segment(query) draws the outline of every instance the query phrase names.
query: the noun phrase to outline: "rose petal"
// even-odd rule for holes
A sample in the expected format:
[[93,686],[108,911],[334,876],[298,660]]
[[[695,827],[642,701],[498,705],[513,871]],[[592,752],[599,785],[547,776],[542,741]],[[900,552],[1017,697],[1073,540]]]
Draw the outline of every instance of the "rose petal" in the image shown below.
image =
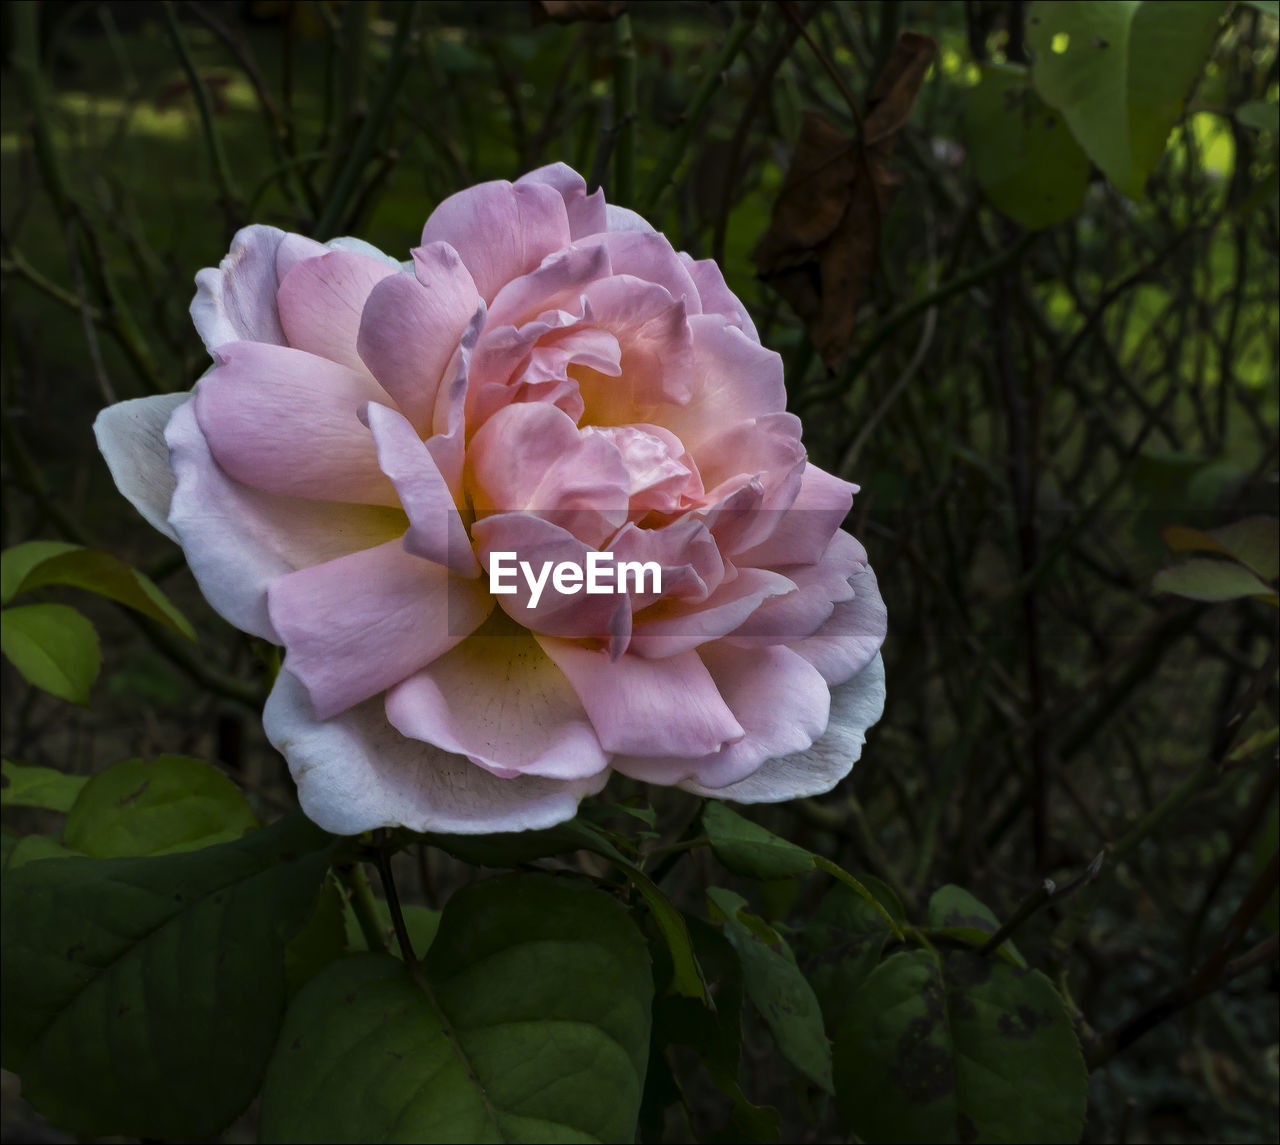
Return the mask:
[[608,251],[613,274],[632,277],[661,286],[677,301],[684,301],[687,314],[700,314],[702,309],[698,289],[685,263],[664,236],[649,229],[644,232],[632,230],[614,232],[611,219],[610,231],[600,240]]
[[267,595],[270,618],[287,649],[286,664],[307,690],[317,715],[323,720],[393,686],[460,642],[483,621],[493,603],[478,581],[459,579],[440,565],[406,553],[401,543],[393,541],[281,577],[270,584]]
[[358,410],[368,401],[386,398],[373,379],[323,358],[293,349],[240,341],[220,349],[221,364],[199,382],[194,403],[198,420],[215,458],[231,477],[266,491],[301,497],[393,506],[400,505],[395,489],[379,468],[373,439],[358,417]]
[[492,301],[503,285],[535,269],[546,256],[568,245],[571,238],[564,198],[554,187],[538,183],[513,184],[496,180],[459,192],[440,203],[427,220],[422,235],[423,246],[438,241],[448,242],[459,253],[485,303]]
[[690,756],[702,756],[746,734],[717,690],[712,677],[696,653],[691,651],[661,660],[646,660],[629,654],[612,661],[607,651],[595,651],[565,640],[538,635],[539,643],[570,681],[581,700],[605,750],[612,753]]
[[759,337],[750,315],[739,299],[729,290],[719,266],[713,259],[694,260],[682,251],[680,257],[698,290],[704,314],[722,316],[729,324],[743,331],[752,341],[759,343]]
[[176,483],[168,519],[204,596],[219,614],[234,626],[275,643],[281,642],[267,614],[266,594],[267,585],[284,574],[315,565],[401,537],[408,522],[398,509],[300,499],[263,492],[230,479],[214,460],[196,419],[194,403],[186,402],[175,411],[164,434]]
[[571,310],[586,286],[596,280],[606,278],[612,274],[608,250],[602,240],[557,251],[547,256],[536,269],[507,283],[499,290],[490,307],[491,320],[495,326],[510,325],[519,326],[547,311],[563,308]]
[[376,403],[368,403],[360,415],[369,427],[376,445],[380,467],[392,482],[411,524],[404,538],[404,546],[407,552],[445,566],[461,577],[476,577],[480,572],[462,518],[445,482],[428,450],[408,421],[398,412]]
[[272,226],[253,225],[239,230],[232,240],[229,252],[217,268],[205,268],[196,275],[197,292],[190,308],[192,319],[206,347],[211,351],[227,343],[244,340],[283,345],[286,340],[277,315],[276,296],[278,281],[276,270],[277,251],[285,237],[285,232]]
[[826,731],[807,749],[766,760],[758,769],[745,778],[723,787],[712,787],[693,779],[682,781],[678,786],[701,795],[745,803],[772,803],[824,794],[847,776],[860,756],[867,730],[878,721],[883,711],[885,694],[883,662],[877,656],[856,676],[831,691],[830,713]]
[[572,239],[576,240],[605,231],[607,227],[606,210],[603,189],[598,189],[591,195],[586,194],[586,183],[583,177],[566,164],[558,162],[534,170],[516,180],[517,187],[528,183],[540,183],[554,187],[561,195],[564,201]]
[[748,652],[718,642],[706,645],[698,652],[725,701],[746,731],[743,738],[717,751],[697,758],[649,757],[615,755],[613,768],[636,779],[668,785],[690,780],[710,790],[741,781],[757,770],[766,759],[807,749],[827,730],[830,691],[817,671],[802,658],[782,646]]
[[359,358],[419,432],[429,431],[442,383],[479,301],[474,284],[457,254],[445,244],[437,243],[414,251],[415,275],[389,274],[374,285],[362,310],[356,343]]
[[632,232],[652,234],[656,232],[652,225],[635,211],[612,204],[606,204],[605,209],[607,228],[609,232]]
[[367,368],[356,348],[362,314],[373,288],[386,277],[403,275],[396,265],[347,251],[333,251],[320,257],[303,261],[294,266],[279,284],[278,301],[280,322],[290,346],[338,363],[358,372],[366,372]]
[[169,450],[164,437],[165,428],[175,410],[190,400],[190,393],[159,395],[120,402],[104,409],[98,414],[93,426],[97,443],[118,489],[151,525],[173,541],[179,539],[167,520],[176,480],[169,462]]
[[852,599],[836,605],[829,619],[810,637],[791,645],[794,651],[806,658],[821,672],[829,684],[840,684],[862,670],[877,655],[887,633],[887,611],[879,592],[875,575],[869,566],[862,566],[849,579],[854,594]]
[[544,829],[573,818],[580,800],[603,789],[609,772],[574,780],[553,780],[530,775],[502,780],[460,756],[403,736],[388,723],[382,700],[371,699],[329,720],[317,720],[302,684],[286,669],[281,671],[262,715],[267,736],[288,761],[304,813],[325,830],[349,836],[378,828],[403,826],[413,831],[475,834]]
[[496,612],[482,628],[425,668],[392,689],[387,698],[387,715],[401,733],[468,756],[472,761],[496,773],[538,775],[560,779],[574,779],[597,775],[609,763],[579,698],[567,680],[528,632]]

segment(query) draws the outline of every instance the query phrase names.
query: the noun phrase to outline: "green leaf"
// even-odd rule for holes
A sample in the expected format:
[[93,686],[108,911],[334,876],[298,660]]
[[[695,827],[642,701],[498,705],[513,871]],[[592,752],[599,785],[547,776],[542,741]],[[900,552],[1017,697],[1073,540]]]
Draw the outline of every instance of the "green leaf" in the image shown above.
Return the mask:
[[965,119],[969,156],[976,179],[990,202],[1014,221],[1030,229],[1040,229],[1068,219],[1081,207],[1088,186],[1091,164],[1058,113],[1044,103],[1031,86],[1028,70],[1010,65],[992,65],[984,68],[980,83],[968,93]]
[[[835,1029],[853,993],[878,963],[885,946],[894,933],[881,914],[860,895],[844,884],[838,883],[829,890],[798,937],[807,978],[819,1001],[828,1028]],[[892,890],[877,880],[866,878],[864,883],[894,919],[903,920],[906,915]]]
[[285,945],[284,954],[288,995],[291,999],[300,989],[324,967],[347,953],[348,936],[342,891],[336,880],[330,874],[325,880],[323,888],[309,919]]
[[[1000,929],[1000,922],[989,908],[964,888],[950,884],[941,887],[931,896],[927,910],[928,924],[932,933],[981,947]],[[1005,940],[996,952],[1016,966],[1026,969],[1027,963],[1011,940]]]
[[68,811],[88,780],[88,776],[73,776],[49,767],[20,765],[5,758],[0,765],[3,774],[0,783],[0,805],[33,807],[62,812]]
[[644,939],[619,903],[599,891],[543,875],[514,875],[471,885],[453,895],[443,913],[439,935],[417,973],[386,955],[354,955],[326,966],[294,999],[270,1063],[262,1096],[261,1140],[349,1142],[632,1141],[647,1059],[652,987]]
[[628,859],[596,828],[578,818],[555,827],[540,831],[505,833],[483,836],[428,834],[420,836],[427,842],[464,861],[490,867],[512,867],[541,858],[578,850],[587,850],[607,858],[624,873],[645,899],[669,945],[675,967],[670,989],[685,996],[705,998],[706,992],[683,918],[653,881]]
[[1255,130],[1273,133],[1280,133],[1280,103],[1262,100],[1254,100],[1243,103],[1235,109],[1234,115],[1238,123]]
[[1235,522],[1206,532],[1196,528],[1180,525],[1167,526],[1163,531],[1164,539],[1172,552],[1213,552],[1229,556],[1250,568],[1266,581],[1275,580],[1280,574],[1280,518],[1258,516]]
[[898,939],[902,935],[894,920],[860,881],[826,858],[809,852],[730,810],[721,803],[709,800],[702,811],[702,821],[712,848],[718,859],[732,872],[763,880],[794,877],[817,867],[847,885],[878,911]]
[[1275,591],[1248,569],[1238,563],[1207,558],[1196,558],[1157,572],[1152,582],[1153,592],[1164,592],[1194,600],[1206,602],[1220,602],[1260,595],[1275,602]]
[[730,810],[721,802],[709,800],[702,809],[702,823],[717,859],[731,871],[761,880],[788,878],[809,872],[815,867],[811,853]]
[[1074,1143],[1081,1137],[1088,1079],[1071,1022],[1057,992],[1045,976],[960,950],[940,958],[924,950],[893,954],[866,979],[851,1000],[836,1037],[835,1068],[838,1108],[849,1127],[864,1140],[880,1142],[1015,1142]]
[[1280,0],[1244,0],[1246,5],[1273,17],[1280,17]]
[[1164,154],[1169,133],[1182,116],[1186,100],[1217,37],[1221,18],[1230,5],[1220,0],[1039,0],[1027,10],[1027,46],[1033,57],[1032,81],[1042,100],[1062,114],[1079,144],[1118,190],[1136,199],[1143,196],[1146,179]]
[[66,847],[57,840],[49,836],[38,834],[31,834],[23,837],[18,841],[11,851],[5,865],[7,870],[15,870],[32,862],[49,858],[85,857],[78,852]]
[[0,612],[0,649],[29,683],[63,699],[87,706],[90,689],[99,672],[101,660],[97,633],[90,622],[74,609],[64,605],[42,603],[8,608]]
[[826,1037],[820,1005],[813,990],[800,971],[786,942],[763,921],[745,910],[746,900],[728,889],[712,887],[706,891],[714,915],[723,920],[724,934],[740,957],[748,996],[768,1025],[783,1055],[813,1082],[828,1093],[833,1092],[831,1049]]
[[0,974],[0,1050],[4,1067],[21,1074],[24,1097],[57,1124],[80,1134],[196,1139],[212,1136],[243,1110],[256,1092],[282,1017],[286,993],[283,945],[311,915],[327,864],[330,838],[298,814],[233,843],[186,854],[111,860],[73,858],[29,864],[5,876]]
[[10,547],[0,553],[0,605],[7,605],[22,589],[23,583],[30,572],[44,562],[58,556],[79,550],[80,546],[63,542],[45,541],[32,541]]
[[151,579],[110,554],[102,551],[48,542],[31,542],[7,551],[5,555],[17,553],[14,563],[15,570],[27,567],[15,591],[19,593],[54,585],[80,588],[119,602],[151,618],[192,641],[196,639],[195,630]]
[[258,820],[235,784],[217,768],[198,760],[176,755],[161,755],[152,764],[139,759],[117,762],[89,780],[68,815],[62,839],[67,846],[99,858],[115,858],[176,853],[233,841],[258,826]]

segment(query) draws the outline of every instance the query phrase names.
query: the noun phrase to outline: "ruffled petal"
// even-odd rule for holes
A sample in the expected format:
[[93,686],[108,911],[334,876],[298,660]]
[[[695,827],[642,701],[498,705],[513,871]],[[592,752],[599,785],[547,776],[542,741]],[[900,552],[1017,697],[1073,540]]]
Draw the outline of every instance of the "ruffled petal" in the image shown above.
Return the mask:
[[806,749],[767,760],[747,777],[722,787],[713,787],[693,779],[680,782],[678,786],[701,795],[745,803],[772,803],[824,794],[847,776],[860,756],[867,730],[878,721],[883,711],[885,694],[883,662],[877,654],[856,676],[831,691],[830,712],[826,731]]
[[445,566],[461,577],[476,577],[480,571],[460,514],[451,494],[430,453],[409,422],[397,411],[376,403],[368,403],[361,415],[374,439],[380,467],[393,484],[411,524],[403,540],[407,552]]
[[192,319],[206,347],[211,351],[227,343],[244,340],[284,345],[285,337],[277,314],[276,297],[278,282],[276,270],[277,251],[286,236],[281,229],[263,225],[253,225],[242,229],[233,237],[229,251],[217,268],[205,268],[196,275],[197,292],[190,308]]
[[606,650],[595,651],[569,641],[539,636],[539,643],[566,676],[581,699],[605,750],[612,753],[688,756],[702,756],[744,736],[744,730],[721,697],[708,670],[696,653],[691,651],[661,660],[648,660],[627,654],[613,661]]
[[366,375],[303,351],[242,341],[220,348],[221,365],[200,381],[194,404],[200,426],[218,463],[235,479],[266,491],[307,498],[396,506],[400,503],[394,488],[379,468],[373,439],[357,413],[366,402],[386,398],[378,385]]
[[278,297],[280,323],[291,346],[363,373],[367,368],[356,348],[363,310],[374,287],[386,277],[404,275],[397,265],[348,251],[332,251],[320,257],[302,261],[292,268],[279,284]]
[[554,187],[539,183],[514,184],[496,180],[459,192],[440,203],[427,220],[422,235],[422,245],[445,241],[458,252],[487,304],[505,284],[535,269],[546,256],[569,245],[571,236],[564,198]]
[[751,317],[743,304],[729,289],[719,266],[713,259],[695,260],[682,251],[680,257],[698,289],[704,314],[722,316],[729,324],[743,331],[752,341],[759,343],[759,337]]
[[415,275],[395,274],[384,277],[371,289],[361,316],[356,346],[360,359],[419,432],[429,432],[441,387],[479,301],[475,286],[455,250],[439,242],[414,251]]
[[387,714],[393,725],[403,734],[467,756],[475,763],[506,778],[521,774],[572,780],[596,775],[609,764],[585,710],[569,682],[528,632],[495,612],[486,625],[431,664],[392,689],[387,698]]
[[691,780],[706,789],[716,789],[741,781],[758,769],[767,759],[799,752],[810,747],[827,729],[831,693],[817,671],[802,658],[785,648],[777,647],[748,652],[719,642],[705,645],[699,653],[727,705],[745,729],[745,736],[713,753],[691,759],[615,755],[613,769],[641,780],[669,785]]
[[572,239],[576,240],[605,231],[607,227],[606,208],[603,190],[598,188],[593,194],[588,195],[584,178],[566,164],[558,162],[534,170],[516,180],[517,186],[529,183],[540,183],[554,187],[561,195],[564,201]]
[[324,720],[400,682],[464,639],[482,623],[493,604],[478,582],[455,577],[441,566],[405,552],[401,543],[393,541],[275,579],[266,593],[271,621],[286,647],[286,664],[307,690],[317,716]]
[[178,539],[168,520],[171,499],[177,482],[169,461],[169,450],[164,437],[166,426],[175,411],[190,400],[190,393],[159,395],[120,402],[104,409],[98,414],[93,426],[97,443],[118,489],[153,527],[172,540]]
[[[809,463],[804,466],[795,500],[776,515],[776,526],[766,540],[747,550],[735,553],[735,562],[763,567],[812,563],[821,559],[852,506],[852,498],[858,487]],[[865,550],[859,560],[866,562]]]
[[503,780],[460,756],[403,736],[388,722],[381,699],[371,699],[328,720],[317,719],[302,684],[286,669],[281,671],[263,713],[265,733],[289,763],[304,812],[323,829],[342,835],[353,835],[377,828],[403,826],[413,831],[476,834],[544,829],[573,818],[580,800],[603,789],[608,770],[581,779],[557,780],[527,776]]
[[187,402],[175,411],[164,434],[176,483],[168,518],[202,592],[213,608],[233,626],[278,644],[282,641],[268,618],[266,586],[280,576],[387,542],[402,535],[408,521],[398,509],[299,499],[260,491],[230,479],[215,461],[198,424],[193,403]]
[[850,577],[853,599],[836,604],[830,617],[813,635],[792,645],[793,650],[806,658],[821,672],[829,684],[839,684],[860,672],[878,653],[887,633],[887,611],[879,592],[875,575],[870,566],[863,565]]

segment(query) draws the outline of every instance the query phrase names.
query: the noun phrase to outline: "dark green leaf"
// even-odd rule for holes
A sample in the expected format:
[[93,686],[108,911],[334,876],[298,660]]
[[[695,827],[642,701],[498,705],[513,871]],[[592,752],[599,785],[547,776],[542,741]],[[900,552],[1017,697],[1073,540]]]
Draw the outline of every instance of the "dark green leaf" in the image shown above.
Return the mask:
[[417,974],[388,955],[354,955],[329,965],[303,989],[290,1008],[262,1090],[262,1141],[454,1142],[491,1141],[632,1141],[647,1058],[652,987],[644,940],[619,903],[601,892],[542,875],[516,875],[471,885],[451,897],[441,920],[439,936]]
[[[400,904],[415,956],[421,960],[433,942],[439,926],[441,912],[414,904]],[[353,951],[365,951],[367,947],[364,936],[354,913],[349,904],[344,911],[344,939],[346,947]],[[398,956],[399,950],[390,910],[385,900],[375,898],[374,903],[387,949]]]
[[3,903],[0,1039],[4,1067],[21,1074],[24,1097],[57,1124],[78,1133],[188,1139],[212,1136],[243,1110],[256,1092],[283,1014],[286,992],[283,945],[311,915],[327,864],[330,839],[298,814],[232,843],[186,854],[111,860],[71,858],[30,864],[7,874]]
[[1031,86],[1027,69],[1008,65],[992,65],[984,69],[980,83],[969,92],[965,119],[970,159],[976,179],[990,202],[1013,220],[1030,229],[1040,229],[1068,219],[1081,207],[1088,185],[1091,164],[1058,113],[1044,103]]
[[[1000,929],[1000,922],[991,910],[964,888],[949,884],[939,888],[931,897],[927,909],[928,926],[939,935],[981,947]],[[1015,965],[1026,969],[1027,963],[1011,940],[1001,943],[998,953]]]
[[814,857],[805,849],[787,841],[729,809],[721,802],[709,799],[702,811],[702,823],[717,859],[732,872],[763,880],[793,877],[813,870]]
[[714,914],[723,920],[725,936],[737,952],[742,964],[747,994],[768,1025],[783,1055],[813,1082],[828,1092],[832,1092],[831,1049],[826,1037],[820,1006],[812,989],[796,965],[794,957],[784,939],[763,921],[745,910],[746,900],[728,889],[711,887],[706,892]]
[[963,951],[950,951],[941,959],[924,950],[893,954],[868,976],[852,999],[836,1036],[835,1069],[838,1108],[850,1128],[864,1140],[880,1142],[1077,1142],[1083,1129],[1087,1083],[1083,1059],[1068,1015],[1053,985],[1043,975]]
[[7,605],[23,588],[23,583],[31,571],[46,561],[58,556],[79,550],[80,546],[63,542],[47,541],[32,541],[6,548],[0,555],[0,605]]
[[63,699],[87,706],[90,689],[97,677],[101,661],[97,634],[90,622],[74,609],[64,605],[42,603],[8,608],[0,612],[0,649],[29,683]]
[[6,869],[15,870],[34,861],[51,858],[83,857],[80,852],[67,848],[56,839],[49,836],[38,834],[31,834],[21,838],[13,847],[6,862]]
[[68,811],[88,780],[88,776],[75,776],[47,767],[21,765],[6,759],[2,761],[2,785],[0,789],[0,805],[33,807],[62,812]]
[[1234,562],[1209,558],[1194,558],[1158,572],[1152,580],[1153,591],[1164,592],[1203,602],[1220,602],[1256,596],[1268,598],[1274,601],[1275,591],[1244,566]]
[[347,953],[348,936],[341,888],[333,877],[328,876],[309,919],[285,945],[284,954],[288,996],[292,997],[325,966]]
[[232,841],[258,826],[258,821],[238,787],[226,776],[210,764],[183,756],[161,755],[152,764],[139,759],[120,761],[96,775],[87,783],[68,815],[62,839],[67,846],[94,857],[116,858],[177,853]]

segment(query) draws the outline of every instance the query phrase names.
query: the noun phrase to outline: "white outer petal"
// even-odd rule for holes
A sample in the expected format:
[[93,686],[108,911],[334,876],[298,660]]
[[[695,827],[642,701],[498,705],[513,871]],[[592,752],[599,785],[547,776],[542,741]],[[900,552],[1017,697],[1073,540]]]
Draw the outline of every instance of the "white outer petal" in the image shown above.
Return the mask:
[[860,756],[867,730],[882,716],[885,698],[884,671],[882,657],[878,654],[864,669],[847,682],[832,689],[830,717],[826,732],[804,751],[768,760],[753,774],[729,786],[714,789],[702,787],[692,780],[683,782],[678,786],[704,796],[744,803],[774,803],[826,793],[847,776]]
[[382,696],[373,698],[326,721],[316,720],[303,686],[286,670],[281,671],[263,712],[266,736],[287,759],[304,813],[321,827],[336,834],[350,835],[384,826],[403,826],[412,830],[475,834],[548,828],[574,817],[580,800],[603,789],[610,770],[578,780],[556,780],[534,777],[500,778],[462,757],[400,735],[386,718]]
[[192,394],[184,392],[128,400],[105,408],[98,415],[93,426],[99,449],[119,490],[152,526],[174,541],[179,539],[168,521],[171,501],[177,482],[169,463],[169,452],[165,437],[165,429],[174,411],[188,401]]
[[606,204],[605,209],[608,232],[632,232],[655,233],[655,228],[639,214],[632,210],[612,204]]

